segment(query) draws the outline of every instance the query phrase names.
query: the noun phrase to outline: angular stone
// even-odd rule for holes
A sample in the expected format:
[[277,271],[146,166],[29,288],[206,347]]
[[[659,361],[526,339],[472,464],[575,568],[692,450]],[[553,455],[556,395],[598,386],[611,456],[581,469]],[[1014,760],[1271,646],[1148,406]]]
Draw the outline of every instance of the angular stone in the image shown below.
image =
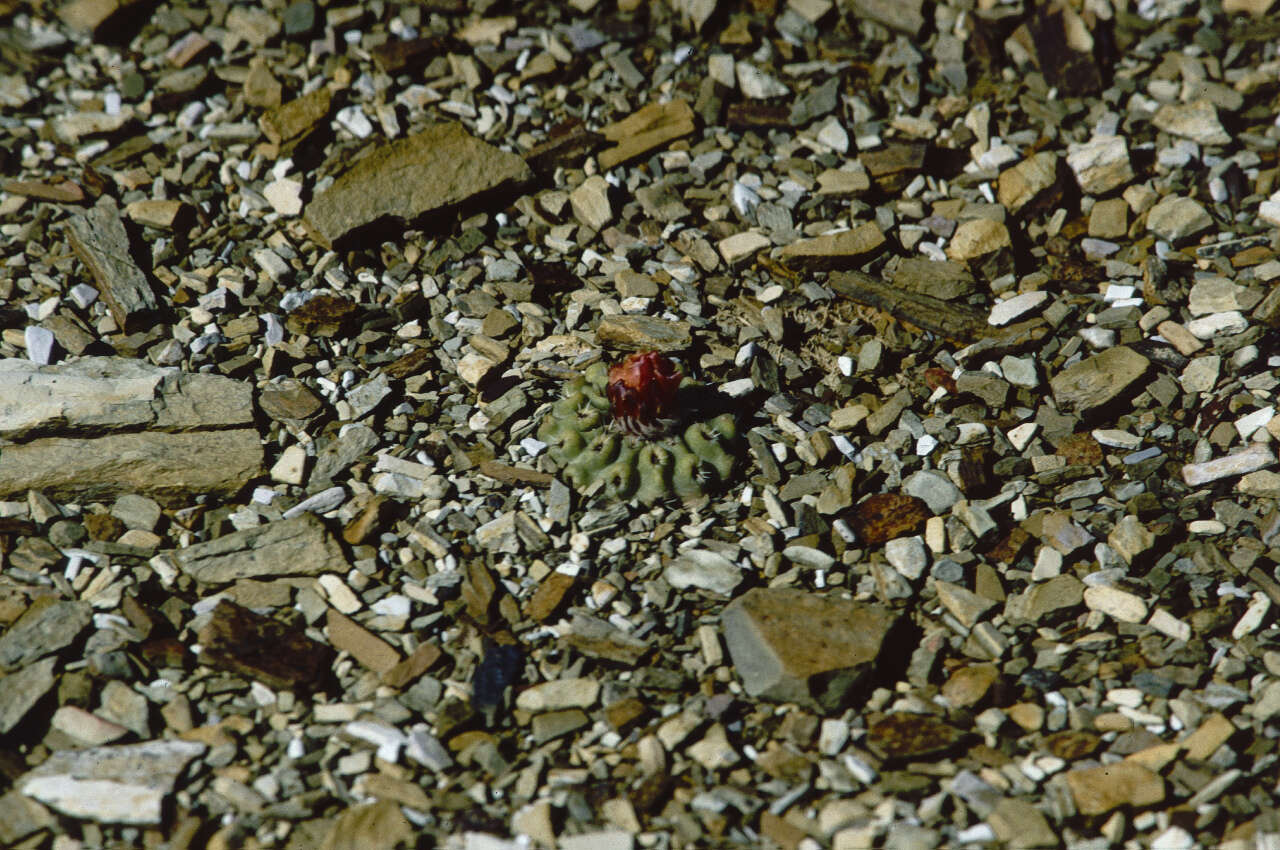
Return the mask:
[[419,133],[381,146],[362,158],[307,205],[304,218],[320,242],[327,247],[357,236],[360,230],[390,224],[403,227],[425,215],[445,211],[480,195],[509,190],[532,179],[532,172],[520,156],[502,151],[471,135],[459,124],[449,122],[434,125]]
[[116,201],[109,195],[103,195],[89,211],[72,216],[68,224],[67,235],[72,248],[93,277],[118,326],[126,332],[139,330],[158,319],[160,304],[146,276],[133,257],[130,242]]
[[600,231],[612,220],[614,215],[609,198],[609,184],[601,175],[594,175],[588,178],[571,193],[569,198],[572,209],[579,222],[595,231]]
[[940,602],[967,628],[971,628],[987,610],[993,607],[996,603],[958,585],[944,581],[935,581],[934,585]]
[[1082,814],[1088,816],[1104,814],[1122,806],[1128,806],[1138,809],[1161,803],[1165,798],[1165,781],[1160,775],[1134,762],[1123,761],[1116,763],[1072,770],[1066,773],[1065,778],[1074,798],[1077,810]]
[[857,536],[868,545],[879,545],[889,540],[918,533],[925,523],[933,514],[923,500],[914,496],[889,493],[885,494],[874,494],[855,506],[849,520]]
[[277,146],[299,139],[318,127],[327,116],[331,106],[332,94],[328,86],[322,86],[314,91],[265,112],[259,119],[259,126],[270,141]]
[[224,535],[209,541],[198,543],[173,551],[173,562],[185,573],[201,584],[224,584],[242,579],[330,573],[344,574],[350,568],[340,546],[319,518],[310,513],[303,513],[290,519],[283,519]]
[[41,764],[18,779],[15,785],[21,792],[68,816],[101,822],[141,825],[160,824],[165,802],[186,765],[206,751],[206,744],[176,740],[158,740],[141,743],[56,752]]
[[140,225],[166,230],[175,230],[193,215],[191,207],[185,203],[177,200],[164,200],[148,199],[129,203],[124,210],[124,214],[131,220]]
[[882,607],[817,595],[790,588],[754,588],[727,605],[721,617],[725,639],[734,664],[749,696],[785,702],[794,702],[823,711],[836,711],[855,697],[866,676],[873,670],[891,633],[900,622],[899,613]]
[[966,708],[977,704],[983,700],[988,692],[999,678],[999,670],[994,664],[973,664],[956,671],[942,688],[941,692],[951,706],[958,708]]
[[88,603],[77,601],[60,601],[48,596],[35,599],[20,618],[0,636],[0,672],[18,670],[47,655],[57,652],[73,643],[92,621],[92,608]]
[[960,223],[946,249],[948,259],[966,264],[990,279],[1006,274],[1013,269],[1012,241],[1007,227],[1001,222],[985,218],[979,218]]
[[1055,185],[1058,179],[1058,155],[1049,151],[1042,151],[1020,162],[1013,167],[1001,173],[998,181],[997,196],[999,203],[1013,212],[1017,212]]
[[643,155],[676,139],[693,133],[695,129],[693,110],[685,100],[674,99],[665,104],[651,103],[626,118],[606,126],[601,131],[605,138],[615,146],[598,153],[598,161],[601,169],[607,170]]
[[1068,146],[1067,162],[1084,193],[1096,195],[1105,194],[1134,179],[1134,172],[1130,163],[1126,140],[1121,136],[1095,136],[1086,142]]
[[603,317],[596,329],[596,339],[601,345],[628,350],[680,351],[688,348],[691,343],[690,326],[687,322],[674,321],[646,315],[615,315]]
[[892,277],[894,285],[907,291],[947,301],[962,298],[973,293],[977,287],[974,277],[963,264],[947,261],[932,260],[920,257],[909,257],[901,259]]
[[165,431],[187,431],[202,428],[224,428],[253,425],[252,384],[210,374],[182,372],[174,368],[155,367],[143,361],[118,357],[87,357],[68,364],[42,366],[20,359],[0,360],[0,436],[12,441],[47,435],[69,436],[94,435],[108,432],[152,428]]
[[868,748],[885,759],[916,759],[927,756],[937,756],[955,747],[966,736],[962,731],[938,718],[929,715],[900,712],[886,715],[869,724],[866,739]]
[[17,791],[10,791],[0,796],[0,844],[10,847],[17,847],[22,839],[40,830],[55,827],[56,821],[52,814],[43,806]]
[[1158,128],[1175,136],[1189,139],[1201,145],[1225,145],[1231,141],[1231,137],[1221,125],[1214,105],[1206,100],[1198,100],[1188,103],[1171,103],[1162,105],[1156,112],[1151,121]]
[[1112,586],[1094,586],[1085,588],[1083,595],[1084,603],[1092,610],[1100,611],[1121,622],[1138,623],[1146,618],[1149,609],[1141,597]]
[[1200,463],[1184,464],[1182,471],[1184,481],[1191,486],[1200,486],[1225,478],[1243,475],[1263,469],[1276,463],[1276,456],[1268,446],[1261,444],[1253,444],[1244,449],[1229,455]]
[[1091,237],[1106,239],[1118,239],[1127,235],[1129,206],[1123,198],[1110,198],[1097,201],[1090,211],[1088,232]]
[[1154,545],[1156,537],[1136,516],[1126,515],[1119,520],[1108,536],[1108,545],[1128,563],[1131,564]]
[[1020,595],[1010,597],[1006,606],[1006,617],[1012,620],[1040,623],[1056,611],[1073,609],[1083,603],[1084,584],[1073,575],[1058,575],[1041,583],[1033,585]]
[[1176,243],[1202,232],[1213,226],[1213,219],[1199,203],[1191,198],[1171,195],[1163,198],[1147,212],[1147,228],[1158,236],[1171,242]]
[[724,260],[732,269],[752,259],[762,250],[769,248],[772,243],[768,237],[758,231],[750,230],[734,234],[721,240],[717,244],[717,248]]
[[1145,374],[1150,364],[1147,358],[1127,346],[1116,346],[1072,365],[1061,371],[1050,380],[1050,387],[1060,409],[1086,414],[1116,399]]
[[554,680],[529,687],[522,691],[516,699],[516,708],[533,713],[571,709],[586,709],[594,706],[600,695],[600,680],[585,678],[571,678]]
[[201,648],[199,660],[202,664],[260,681],[270,687],[283,690],[320,688],[329,674],[333,657],[332,649],[307,637],[301,629],[260,615],[224,599],[218,602],[209,620],[196,636]]
[[56,681],[55,674],[58,659],[50,657],[29,665],[16,672],[0,677],[0,735],[6,735],[20,723],[37,703],[52,689]]
[[387,675],[401,660],[399,653],[391,646],[356,622],[331,607],[326,613],[326,623],[330,642],[336,650],[348,652],[357,661],[365,667],[381,675]]
[[665,568],[664,577],[671,586],[679,590],[694,587],[728,597],[744,578],[743,570],[723,555],[709,550],[686,549]]
[[1033,848],[1053,848],[1059,846],[1059,834],[1050,825],[1047,818],[1031,801],[1018,798],[1003,798],[986,820],[998,839],[1004,842],[1013,850],[1029,850]]
[[925,23],[923,8],[923,0],[850,0],[847,8],[857,16],[869,19],[885,26],[913,37],[917,35]]
[[884,246],[886,239],[878,225],[873,222],[862,222],[851,230],[796,241],[784,247],[780,253],[779,257],[793,267],[808,270],[822,270],[855,268],[868,260]]
[[[362,850],[369,847],[382,847],[389,848],[412,845],[415,841],[416,829],[405,816],[398,801],[388,800],[379,801],[351,807],[342,812],[334,821],[318,850]],[[368,774],[376,777],[381,774]]]

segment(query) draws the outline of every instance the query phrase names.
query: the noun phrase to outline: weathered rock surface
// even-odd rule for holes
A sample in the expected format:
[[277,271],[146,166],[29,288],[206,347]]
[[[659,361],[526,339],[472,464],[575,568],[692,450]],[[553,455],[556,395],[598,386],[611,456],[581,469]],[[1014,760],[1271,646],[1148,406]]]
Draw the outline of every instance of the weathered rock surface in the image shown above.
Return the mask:
[[875,667],[889,634],[899,624],[899,615],[890,609],[783,588],[775,589],[755,588],[729,604],[722,614],[723,633],[737,671],[748,695],[809,706],[831,712],[854,697],[863,680]]
[[175,564],[185,573],[202,584],[226,584],[240,579],[302,575],[317,575],[328,572],[344,573],[349,567],[340,546],[321,521],[310,512],[298,516],[227,534],[210,541],[195,544],[174,551],[172,555]]
[[1125,346],[1118,346],[1106,350],[1062,370],[1049,381],[1056,403],[1063,409],[1084,413],[1102,406],[1118,397],[1146,373],[1150,362],[1146,357]]
[[104,194],[90,211],[73,216],[67,227],[68,238],[74,251],[92,275],[118,326],[127,331],[138,330],[157,316],[160,306],[149,280],[132,256],[130,241],[121,217],[121,212],[114,198]]
[[24,614],[0,636],[0,671],[14,670],[25,666],[44,656],[55,652],[71,644],[91,624],[92,610],[88,603],[77,601],[58,601],[51,597],[42,597],[33,602]]
[[424,215],[450,209],[481,194],[517,187],[533,177],[523,158],[501,150],[471,135],[459,123],[443,122],[409,137],[383,145],[357,162],[307,205],[304,219],[320,242],[328,247],[354,236],[361,228],[395,221],[405,226]]
[[25,794],[71,817],[82,817],[104,822],[134,824],[160,824],[164,804],[178,777],[190,761],[204,753],[207,747],[202,743],[174,740],[157,740],[143,743],[56,752],[40,765],[22,776],[16,786]]

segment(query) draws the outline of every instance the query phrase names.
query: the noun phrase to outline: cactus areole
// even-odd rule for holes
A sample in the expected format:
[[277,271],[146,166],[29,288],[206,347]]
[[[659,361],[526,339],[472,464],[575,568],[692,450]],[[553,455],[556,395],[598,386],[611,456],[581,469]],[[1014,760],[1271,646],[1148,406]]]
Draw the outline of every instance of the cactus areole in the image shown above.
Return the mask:
[[647,439],[651,439],[668,434],[678,419],[676,399],[679,386],[684,376],[674,361],[655,351],[633,353],[609,369],[606,390],[612,420],[616,428],[629,435]]

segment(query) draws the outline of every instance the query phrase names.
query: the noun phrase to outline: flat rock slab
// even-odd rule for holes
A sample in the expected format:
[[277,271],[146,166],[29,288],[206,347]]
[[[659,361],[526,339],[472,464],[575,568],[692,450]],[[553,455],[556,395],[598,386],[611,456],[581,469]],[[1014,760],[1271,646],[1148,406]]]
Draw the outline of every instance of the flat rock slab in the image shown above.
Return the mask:
[[210,619],[198,633],[197,639],[202,649],[199,659],[202,664],[260,681],[272,688],[290,690],[318,687],[328,674],[334,654],[331,648],[306,636],[302,630],[258,614],[224,599],[215,608]]
[[638,110],[626,118],[602,128],[602,135],[615,146],[599,152],[598,159],[600,167],[606,170],[629,161],[680,137],[692,134],[695,130],[693,110],[685,100],[674,99],[666,104],[652,103]]
[[1073,770],[1065,774],[1066,782],[1072,793],[1078,810],[1082,815],[1100,815],[1124,806],[1140,808],[1157,804],[1164,800],[1166,792],[1164,778],[1136,762],[1124,761],[1117,763]]
[[46,655],[54,653],[71,644],[92,622],[92,609],[88,603],[77,601],[58,601],[50,597],[42,597],[33,602],[26,612],[0,636],[0,672],[16,670]]
[[864,222],[851,230],[833,234],[825,234],[812,238],[799,240],[782,248],[779,257],[793,267],[808,270],[848,269],[859,266],[882,248],[886,241],[884,234],[874,222]]
[[143,743],[56,752],[40,765],[20,778],[16,784],[21,793],[71,817],[109,823],[140,824],[161,823],[163,804],[189,761],[202,755],[207,747],[201,743],[175,740],[158,740]]
[[91,210],[73,216],[68,223],[67,232],[71,247],[92,275],[118,326],[126,332],[138,330],[154,319],[160,310],[160,304],[146,275],[132,256],[129,238],[124,226],[120,210],[114,198],[104,194]]
[[949,750],[966,737],[962,731],[933,716],[907,713],[893,713],[877,719],[869,726],[867,734],[867,746],[884,759],[905,759],[939,755]]
[[499,149],[469,134],[459,123],[440,123],[412,136],[379,147],[366,156],[306,206],[305,220],[321,243],[329,248],[363,228],[381,223],[396,222],[406,225],[421,216],[450,209],[479,195],[524,183],[532,178],[532,172],[522,157]]
[[55,672],[58,659],[51,657],[35,663],[7,676],[0,676],[0,735],[6,735],[23,720],[30,711],[53,687],[56,681]]
[[596,334],[597,341],[602,345],[629,350],[679,351],[688,348],[691,343],[690,324],[643,315],[615,315],[603,318],[597,327]]
[[153,432],[113,434],[93,439],[45,438],[6,447],[0,453],[0,496],[11,496],[38,489],[51,499],[62,501],[105,500],[126,493],[146,494],[165,504],[176,504],[194,493],[221,497],[236,493],[261,472],[263,453],[260,436],[254,428],[186,433]]
[[310,513],[304,513],[290,519],[285,519],[227,534],[210,541],[199,543],[174,551],[173,560],[182,571],[202,584],[224,584],[242,579],[305,575],[309,576],[324,573],[344,573],[350,568],[337,541],[328,531],[321,520]]
[[40,436],[89,436],[118,431],[155,430],[186,431],[207,428],[247,427],[253,425],[252,385],[217,375],[183,372],[178,369],[152,366],[144,361],[117,357],[89,357],[67,364],[41,366],[24,359],[0,359],[0,437],[13,441]]
[[1055,401],[1062,410],[1083,413],[1104,406],[1118,397],[1145,374],[1150,364],[1146,357],[1125,346],[1116,346],[1068,367],[1051,378],[1050,383]]
[[852,697],[866,675],[875,668],[888,635],[900,622],[900,614],[889,609],[785,588],[755,588],[726,606],[721,618],[726,644],[748,695],[783,702],[794,702],[823,711],[835,711]]

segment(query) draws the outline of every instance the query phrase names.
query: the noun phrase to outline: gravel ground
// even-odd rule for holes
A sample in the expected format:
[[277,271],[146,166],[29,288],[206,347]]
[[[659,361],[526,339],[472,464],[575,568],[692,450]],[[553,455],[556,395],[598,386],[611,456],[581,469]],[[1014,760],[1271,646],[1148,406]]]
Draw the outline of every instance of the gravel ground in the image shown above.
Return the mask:
[[[1054,4],[911,0],[569,0],[376,0],[368,4],[0,0],[0,846],[28,848],[695,848],[1276,848],[1280,730],[1280,523],[1275,392],[1280,380],[1280,28],[1267,0],[1089,0]],[[665,434],[633,436],[605,410],[606,368],[642,351],[663,352],[684,375]]]

